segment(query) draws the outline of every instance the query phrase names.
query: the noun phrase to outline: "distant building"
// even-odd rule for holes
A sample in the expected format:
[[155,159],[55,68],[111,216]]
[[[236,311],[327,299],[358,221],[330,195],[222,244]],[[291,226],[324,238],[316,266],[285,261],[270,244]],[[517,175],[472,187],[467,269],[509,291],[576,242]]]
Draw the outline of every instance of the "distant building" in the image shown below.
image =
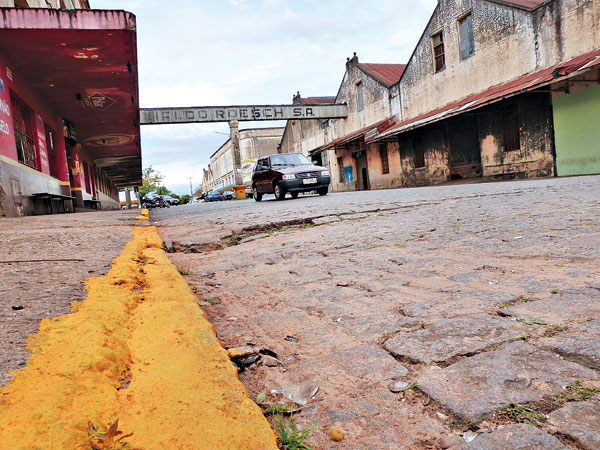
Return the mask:
[[[328,121],[325,119],[317,119],[313,120],[291,120],[287,122],[281,142],[280,149],[281,153],[302,153],[308,156],[310,150],[320,147],[328,142],[327,137]],[[318,105],[335,104],[335,96],[313,97],[301,98],[299,91],[293,98],[293,104],[312,105]]]
[[[278,153],[278,149],[285,128],[277,127],[272,128],[257,128],[242,130],[239,131],[239,141],[241,161],[241,170],[243,183],[250,184],[252,170],[257,159],[263,156]],[[203,192],[208,192],[214,190],[223,190],[235,185],[236,178],[234,170],[234,163],[233,146],[230,138],[210,157],[210,164],[203,174]]]
[[90,11],[88,2],[76,0],[46,1],[0,0],[0,5],[5,6],[0,17],[0,215],[14,216],[54,212],[58,210],[100,206],[104,209],[119,209],[119,188],[141,185],[141,161],[135,16],[123,11]]
[[281,141],[286,149],[298,147],[331,168],[333,190],[372,189],[433,184],[455,179],[484,177],[496,179],[571,175],[600,173],[600,57],[600,2],[571,0],[440,0],[406,65],[360,64],[356,55],[346,63],[346,73],[334,102],[349,104],[349,117],[322,122],[322,129],[305,127],[295,147]]

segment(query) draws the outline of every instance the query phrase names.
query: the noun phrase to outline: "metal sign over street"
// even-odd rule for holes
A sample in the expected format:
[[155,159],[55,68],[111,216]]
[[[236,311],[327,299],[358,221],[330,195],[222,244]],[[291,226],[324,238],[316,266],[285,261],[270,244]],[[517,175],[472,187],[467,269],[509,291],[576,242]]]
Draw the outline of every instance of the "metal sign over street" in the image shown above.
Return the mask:
[[267,105],[245,106],[222,106],[200,107],[158,108],[140,108],[141,120],[141,125],[206,122],[253,121],[280,120],[290,120],[343,118],[348,116],[346,104],[331,104],[327,105]]

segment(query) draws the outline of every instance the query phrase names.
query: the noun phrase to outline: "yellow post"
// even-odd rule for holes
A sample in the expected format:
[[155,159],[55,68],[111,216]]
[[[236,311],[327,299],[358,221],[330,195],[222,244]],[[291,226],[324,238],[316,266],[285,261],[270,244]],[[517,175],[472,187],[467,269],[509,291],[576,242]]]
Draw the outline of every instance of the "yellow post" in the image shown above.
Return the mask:
[[244,185],[235,185],[234,188],[236,196],[236,199],[244,199],[246,198],[246,194],[245,192],[246,186]]

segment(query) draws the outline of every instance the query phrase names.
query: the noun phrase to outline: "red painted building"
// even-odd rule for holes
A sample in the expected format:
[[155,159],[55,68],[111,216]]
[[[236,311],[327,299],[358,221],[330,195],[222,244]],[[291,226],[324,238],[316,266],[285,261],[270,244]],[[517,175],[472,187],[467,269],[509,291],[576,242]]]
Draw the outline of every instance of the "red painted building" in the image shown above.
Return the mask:
[[101,205],[102,209],[119,209],[119,188],[142,185],[135,16],[129,12],[118,11],[0,8],[0,216],[15,216],[47,213],[62,205],[66,197],[75,197],[64,202],[68,210]]

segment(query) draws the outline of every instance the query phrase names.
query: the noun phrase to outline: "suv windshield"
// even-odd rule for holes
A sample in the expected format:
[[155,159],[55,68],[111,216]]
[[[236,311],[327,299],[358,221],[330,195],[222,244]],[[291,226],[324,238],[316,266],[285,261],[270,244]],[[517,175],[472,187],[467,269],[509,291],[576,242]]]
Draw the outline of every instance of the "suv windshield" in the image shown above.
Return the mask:
[[271,156],[271,163],[272,167],[283,166],[289,166],[308,165],[312,164],[308,158],[302,154],[280,154]]

